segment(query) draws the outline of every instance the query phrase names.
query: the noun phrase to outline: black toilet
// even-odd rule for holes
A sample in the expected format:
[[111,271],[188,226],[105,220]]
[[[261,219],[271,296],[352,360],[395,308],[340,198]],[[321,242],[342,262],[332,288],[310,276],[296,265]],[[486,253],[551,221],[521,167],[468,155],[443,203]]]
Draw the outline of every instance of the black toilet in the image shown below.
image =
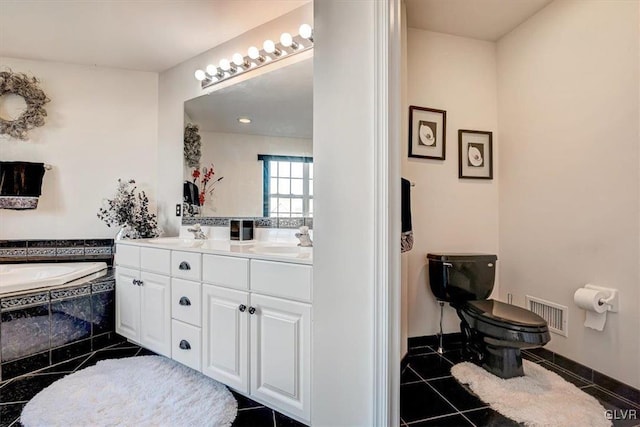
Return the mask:
[[431,290],[438,300],[449,302],[456,311],[461,320],[461,330],[465,338],[465,349],[473,361],[488,371],[502,378],[510,378],[524,375],[522,366],[521,349],[541,347],[551,340],[546,321],[536,314],[526,309],[487,298],[492,292],[494,285],[497,256],[484,254],[440,254],[427,254],[429,265],[429,278]]

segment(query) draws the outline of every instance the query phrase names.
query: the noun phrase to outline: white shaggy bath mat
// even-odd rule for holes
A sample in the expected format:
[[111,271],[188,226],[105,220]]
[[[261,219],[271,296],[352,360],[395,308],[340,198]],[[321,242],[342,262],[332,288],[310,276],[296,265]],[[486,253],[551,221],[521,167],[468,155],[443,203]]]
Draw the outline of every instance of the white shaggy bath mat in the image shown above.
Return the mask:
[[237,414],[237,402],[229,390],[223,385],[197,372],[166,358],[158,356],[142,356],[100,361],[95,365],[64,377],[38,393],[23,409],[20,421],[25,427],[54,426],[230,426]]
[[452,375],[461,383],[467,384],[476,395],[493,409],[505,416],[528,426],[601,427],[610,426],[612,422],[605,418],[605,408],[593,397],[585,393],[556,374],[530,361],[522,360],[525,376],[508,379],[499,378],[473,363],[467,362],[457,364],[451,368]]

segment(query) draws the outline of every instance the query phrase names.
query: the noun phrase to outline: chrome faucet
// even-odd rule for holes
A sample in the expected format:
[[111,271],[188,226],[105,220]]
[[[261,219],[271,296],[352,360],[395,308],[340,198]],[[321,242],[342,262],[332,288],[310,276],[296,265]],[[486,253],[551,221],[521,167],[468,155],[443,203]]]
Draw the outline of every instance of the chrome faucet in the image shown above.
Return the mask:
[[207,239],[207,237],[203,231],[201,230],[201,226],[199,223],[195,223],[192,228],[189,228],[186,230],[194,234],[194,239],[203,240]]
[[309,230],[308,226],[301,226],[298,233],[295,233],[295,238],[296,236],[299,240],[298,246],[303,247],[312,247],[313,243],[311,239],[309,234]]

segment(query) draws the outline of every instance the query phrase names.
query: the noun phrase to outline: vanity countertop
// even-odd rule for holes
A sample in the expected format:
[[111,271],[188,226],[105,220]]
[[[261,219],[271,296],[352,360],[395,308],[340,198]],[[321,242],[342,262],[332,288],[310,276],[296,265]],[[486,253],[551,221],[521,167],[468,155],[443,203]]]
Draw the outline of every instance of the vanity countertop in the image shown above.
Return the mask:
[[261,241],[239,242],[224,240],[202,240],[174,237],[168,238],[140,239],[129,239],[119,240],[114,243],[119,244],[182,251],[219,255],[234,256],[247,258],[312,265],[313,261],[313,247],[299,247],[296,243],[290,242]]

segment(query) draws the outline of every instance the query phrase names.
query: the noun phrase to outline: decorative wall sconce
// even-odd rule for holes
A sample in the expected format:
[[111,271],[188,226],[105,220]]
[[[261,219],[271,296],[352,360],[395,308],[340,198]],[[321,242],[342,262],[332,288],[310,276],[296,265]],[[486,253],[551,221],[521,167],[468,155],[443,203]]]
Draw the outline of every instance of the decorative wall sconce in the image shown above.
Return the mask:
[[300,26],[298,35],[294,36],[288,33],[283,33],[280,37],[279,43],[269,40],[265,41],[261,50],[254,46],[249,47],[246,56],[236,52],[232,57],[231,61],[225,58],[220,60],[218,66],[211,64],[207,65],[204,70],[200,69],[196,70],[194,74],[196,79],[201,82],[202,89],[206,88],[243,73],[248,70],[258,68],[262,66],[305,51],[313,48],[313,31],[310,25],[304,24]]

